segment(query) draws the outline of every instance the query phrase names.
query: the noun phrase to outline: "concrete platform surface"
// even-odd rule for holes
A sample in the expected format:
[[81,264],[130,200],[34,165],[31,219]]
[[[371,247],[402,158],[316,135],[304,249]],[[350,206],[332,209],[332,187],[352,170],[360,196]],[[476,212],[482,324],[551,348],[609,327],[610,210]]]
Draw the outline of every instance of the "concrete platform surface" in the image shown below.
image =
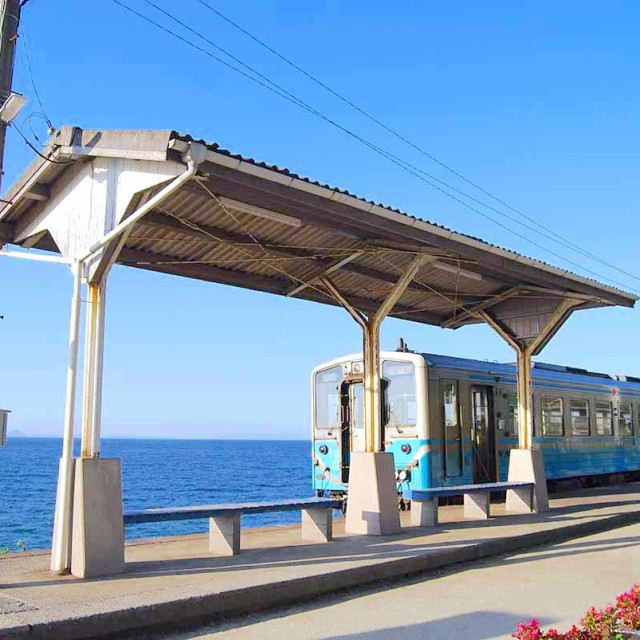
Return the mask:
[[539,618],[545,630],[552,627],[565,631],[578,622],[590,606],[604,607],[640,579],[640,524],[630,526],[558,544],[538,547],[530,551],[463,565],[464,571],[437,572],[444,575],[399,580],[392,586],[353,589],[338,595],[325,596],[314,601],[260,614],[236,618],[199,629],[167,634],[145,633],[135,636],[137,640],[216,640],[224,634],[224,640],[280,640],[284,638],[307,640],[509,640],[519,622]]
[[213,557],[207,551],[207,535],[184,536],[129,543],[126,549],[126,574],[109,578],[80,580],[71,576],[58,577],[48,574],[48,552],[0,555],[0,638],[86,638],[156,625],[164,629],[169,625],[192,624],[224,616],[249,613],[353,587],[544,544],[555,543],[640,522],[640,483],[553,498],[551,512],[539,515],[504,515],[501,505],[494,506],[495,517],[488,521],[463,521],[461,506],[440,508],[441,525],[435,529],[410,528],[406,512],[401,534],[375,538],[343,534],[342,519],[336,523],[336,537],[332,543],[310,544],[301,542],[299,525],[243,531],[243,553],[235,557]]

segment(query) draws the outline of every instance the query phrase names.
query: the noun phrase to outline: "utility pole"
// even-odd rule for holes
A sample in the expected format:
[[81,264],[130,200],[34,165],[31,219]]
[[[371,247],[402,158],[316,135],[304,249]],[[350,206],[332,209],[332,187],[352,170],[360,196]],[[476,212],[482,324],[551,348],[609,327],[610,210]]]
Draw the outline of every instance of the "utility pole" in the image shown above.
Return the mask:
[[[15,55],[17,46],[18,32],[22,0],[0,0],[0,105],[4,104],[11,94]],[[6,131],[8,123],[0,119],[0,188],[2,180],[4,161],[4,152]]]

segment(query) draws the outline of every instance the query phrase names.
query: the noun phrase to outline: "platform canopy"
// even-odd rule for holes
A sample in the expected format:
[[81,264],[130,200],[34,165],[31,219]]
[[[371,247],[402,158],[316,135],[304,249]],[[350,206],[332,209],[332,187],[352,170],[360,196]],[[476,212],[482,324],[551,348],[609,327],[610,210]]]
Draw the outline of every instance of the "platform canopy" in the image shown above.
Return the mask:
[[634,295],[364,199],[345,191],[301,177],[292,171],[244,157],[173,131],[115,130],[87,130],[64,126],[49,142],[42,158],[38,157],[10,189],[0,207],[1,242],[60,252],[69,259],[76,259],[98,239],[159,192],[184,170],[183,156],[195,142],[203,154],[196,175],[133,224],[117,249],[116,262],[124,265],[335,305],[339,303],[322,283],[328,278],[352,306],[366,313],[374,313],[415,256],[422,253],[426,258],[389,315],[399,318],[449,328],[487,321],[487,315],[509,333],[526,341],[557,310],[562,300],[572,299],[575,309],[617,305],[631,307],[637,299]]
[[[74,480],[73,447],[81,302],[86,309],[82,418],[81,468],[108,471],[114,461],[100,460],[102,384],[107,278],[113,263],[340,306],[361,326],[363,339],[364,449],[350,459],[347,532],[379,535],[400,530],[393,460],[384,451],[383,400],[379,342],[381,322],[388,316],[449,328],[480,322],[490,325],[517,353],[518,448],[509,457],[509,479],[534,485],[533,505],[539,512],[549,508],[541,450],[534,448],[531,356],[537,355],[574,310],[604,306],[634,306],[636,296],[509,251],[300,176],[288,170],[230,153],[213,144],[171,131],[107,131],[64,127],[48,142],[47,147],[4,196],[0,209],[0,243],[56,252],[73,267],[74,283],[71,308],[63,448],[60,466],[51,565],[53,571],[87,575],[85,558],[105,558],[104,535],[82,534],[92,501],[86,492],[96,490],[113,531],[122,531],[122,496],[116,492],[108,499],[99,492],[119,485],[119,474],[100,482],[84,482],[84,470]],[[121,571],[123,559],[120,548],[107,572]],[[72,496],[84,495],[75,508]]]

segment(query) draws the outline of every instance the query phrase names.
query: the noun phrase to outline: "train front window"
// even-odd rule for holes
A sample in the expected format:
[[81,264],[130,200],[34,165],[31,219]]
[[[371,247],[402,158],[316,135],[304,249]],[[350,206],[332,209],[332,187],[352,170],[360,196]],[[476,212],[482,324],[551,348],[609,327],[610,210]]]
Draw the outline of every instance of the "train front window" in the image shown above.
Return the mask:
[[612,406],[610,402],[596,402],[595,409],[595,427],[596,435],[611,436],[613,435],[613,421]]
[[353,429],[364,429],[365,424],[364,421],[364,385],[361,383],[351,383],[352,394],[351,405],[352,416],[351,420]]
[[570,399],[571,423],[571,433],[575,436],[590,436],[590,428],[589,405],[588,400],[578,399]]
[[336,366],[316,373],[315,380],[315,416],[316,428],[327,429],[340,428],[340,396],[339,387],[342,377],[342,366]]
[[544,396],[542,400],[542,427],[543,435],[548,436],[564,436],[564,410],[562,398],[556,397]]
[[386,421],[386,426],[415,426],[417,421],[416,398],[416,383],[414,365],[410,363],[384,361],[382,368],[382,376],[386,381],[386,400],[387,404]]
[[624,402],[625,403],[620,403],[619,412],[619,436],[633,436],[633,415],[632,404]]

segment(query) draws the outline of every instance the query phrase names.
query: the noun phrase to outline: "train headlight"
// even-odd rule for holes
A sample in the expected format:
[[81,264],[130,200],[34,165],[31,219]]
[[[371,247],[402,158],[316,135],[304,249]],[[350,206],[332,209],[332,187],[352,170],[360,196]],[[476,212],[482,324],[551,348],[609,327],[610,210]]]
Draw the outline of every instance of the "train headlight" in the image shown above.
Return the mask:
[[405,443],[406,444],[402,444],[400,448],[403,453],[407,454],[411,452],[411,447],[410,445]]
[[400,470],[397,475],[398,475],[398,479],[400,482],[404,482],[407,480],[408,476],[408,474],[406,470]]
[[328,453],[328,448],[325,444],[321,444],[323,445],[320,445],[319,450],[320,454],[325,455]]

